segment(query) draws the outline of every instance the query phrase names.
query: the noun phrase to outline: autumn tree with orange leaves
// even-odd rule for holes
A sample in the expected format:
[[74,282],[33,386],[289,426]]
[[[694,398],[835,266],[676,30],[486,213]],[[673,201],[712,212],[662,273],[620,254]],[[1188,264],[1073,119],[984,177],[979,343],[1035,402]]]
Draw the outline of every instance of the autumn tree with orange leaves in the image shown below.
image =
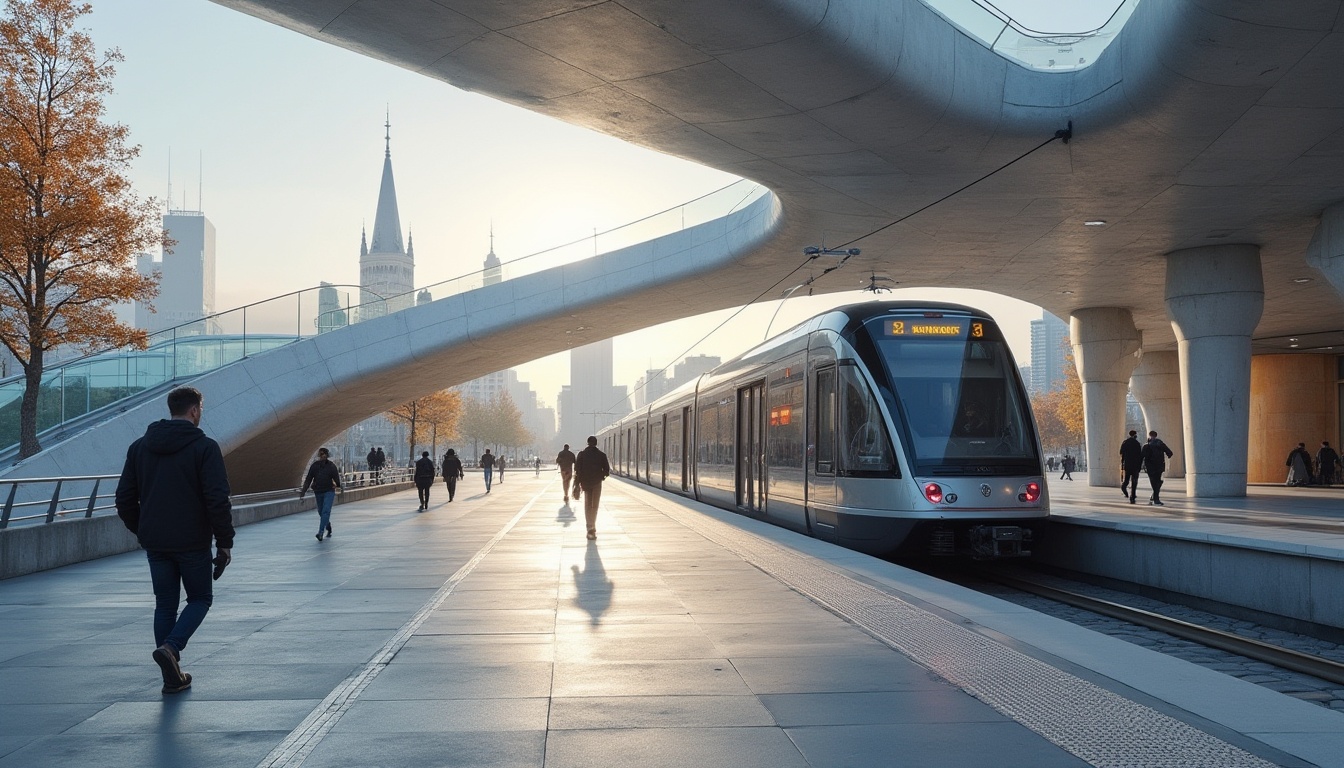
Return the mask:
[[114,49],[98,56],[90,37],[74,25],[92,10],[90,5],[69,0],[8,0],[0,24],[0,342],[17,358],[26,378],[20,413],[20,458],[41,450],[37,437],[38,400],[46,352],[66,345],[82,349],[146,345],[146,332],[118,323],[112,307],[127,300],[147,301],[157,294],[156,280],[138,274],[132,257],[136,252],[167,244],[155,201],[138,199],[126,174],[140,148],[127,144],[128,128],[104,122],[103,98],[110,92],[120,52]]
[[409,455],[413,463],[417,456],[416,448],[422,430],[429,431],[432,440],[431,456],[437,456],[437,442],[441,437],[447,440],[456,438],[458,424],[462,411],[461,395],[456,390],[444,390],[413,400],[385,413],[391,420],[408,426]]

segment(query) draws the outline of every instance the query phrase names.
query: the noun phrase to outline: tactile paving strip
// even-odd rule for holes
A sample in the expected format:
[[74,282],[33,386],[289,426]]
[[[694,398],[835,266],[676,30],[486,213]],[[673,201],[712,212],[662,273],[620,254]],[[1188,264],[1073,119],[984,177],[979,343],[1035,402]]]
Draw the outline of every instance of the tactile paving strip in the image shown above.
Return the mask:
[[871,633],[880,640],[1081,759],[1100,768],[1139,766],[1158,768],[1265,768],[1275,765],[1182,722],[1014,650],[891,595],[826,568],[813,561],[739,529],[688,510],[659,505],[670,517],[731,551],[778,580]]

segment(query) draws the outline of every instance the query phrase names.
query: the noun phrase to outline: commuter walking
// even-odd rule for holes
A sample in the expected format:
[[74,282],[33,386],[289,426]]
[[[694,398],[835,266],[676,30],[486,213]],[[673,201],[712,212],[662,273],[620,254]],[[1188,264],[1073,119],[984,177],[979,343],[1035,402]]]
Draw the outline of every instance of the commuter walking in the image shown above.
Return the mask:
[[498,482],[502,485],[506,466],[506,461],[505,456],[501,455],[496,458],[495,465],[498,471]]
[[370,473],[370,479],[369,483],[373,484],[376,478],[377,458],[377,453],[375,448],[371,447],[366,457],[366,465],[367,469]]
[[327,539],[333,534],[330,519],[336,488],[342,488],[340,471],[329,459],[329,451],[326,447],[318,449],[318,459],[311,465],[299,494],[300,500],[311,486],[313,491],[319,515],[319,525],[316,538],[319,542],[324,540],[324,532]]
[[454,449],[448,449],[443,459],[442,466],[442,472],[448,491],[448,501],[452,502],[454,498],[458,479],[464,478],[463,466]]
[[1121,458],[1122,471],[1123,477],[1121,486],[1122,494],[1127,496],[1131,505],[1136,503],[1138,477],[1143,465],[1143,447],[1137,439],[1137,430],[1131,430],[1127,439],[1123,441],[1119,451]]
[[[156,647],[151,656],[162,672],[164,694],[178,693],[191,687],[192,676],[180,670],[181,653],[207,614],[213,602],[212,578],[217,579],[231,560],[234,535],[228,479],[220,447],[199,428],[202,411],[202,393],[188,386],[171,390],[167,399],[170,418],[150,424],[144,436],[130,444],[115,496],[116,511],[129,531],[136,535],[147,556],[156,603],[153,624]],[[182,589],[186,591],[186,605],[179,615],[178,610]],[[217,550],[212,575],[211,538]]]
[[590,435],[587,439],[587,447],[576,456],[576,480],[584,496],[584,507],[587,529],[587,539],[592,540],[596,539],[596,530],[595,525],[603,482],[610,475],[610,466],[606,454],[597,448],[597,438]]
[[1060,478],[1062,480],[1064,479],[1073,480],[1071,474],[1076,465],[1073,457],[1066,453],[1061,459],[1060,464],[1062,471]]
[[1340,459],[1339,455],[1330,445],[1328,441],[1323,441],[1316,455],[1316,465],[1319,482],[1327,487],[1332,485],[1335,479],[1337,467]]
[[1150,431],[1148,442],[1142,447],[1142,457],[1145,470],[1149,478],[1152,489],[1149,505],[1164,506],[1160,498],[1160,489],[1163,483],[1162,475],[1166,467],[1166,459],[1174,455],[1170,448],[1159,438],[1156,431]]
[[[562,489],[564,493],[564,501],[568,503],[571,493],[571,481],[576,460],[575,454],[571,452],[569,444],[564,444],[562,451],[557,454],[556,461],[562,480]],[[573,489],[575,498],[578,498],[578,489],[576,484]]]
[[436,473],[433,460],[429,456],[429,451],[422,451],[421,458],[415,462],[413,479],[417,489],[420,503],[419,512],[428,509],[430,487],[433,485]]
[[479,460],[479,464],[483,470],[484,482],[488,494],[491,490],[493,475],[493,467],[495,462],[495,458],[492,454],[491,449],[486,448],[484,453]]
[[378,484],[383,483],[383,474],[386,467],[387,459],[382,447],[378,447],[376,450],[376,469],[377,469],[375,478]]
[[540,469],[541,465],[541,461],[539,456],[534,458],[535,476],[539,478]]
[[1305,443],[1299,443],[1296,448],[1291,451],[1287,457],[1286,464],[1289,468],[1286,484],[1290,486],[1304,486],[1310,484],[1312,480],[1310,469],[1311,463],[1311,458],[1305,448]]

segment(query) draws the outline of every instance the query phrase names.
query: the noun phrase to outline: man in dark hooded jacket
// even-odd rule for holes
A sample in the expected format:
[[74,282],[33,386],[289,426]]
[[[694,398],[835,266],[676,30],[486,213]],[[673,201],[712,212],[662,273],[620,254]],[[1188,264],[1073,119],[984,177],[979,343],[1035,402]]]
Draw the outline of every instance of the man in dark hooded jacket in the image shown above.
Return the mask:
[[1137,439],[1137,430],[1130,430],[1128,438],[1122,442],[1119,451],[1122,461],[1122,468],[1123,478],[1121,488],[1122,494],[1128,497],[1131,504],[1136,504],[1137,486],[1140,472],[1143,466],[1143,446]]
[[[116,508],[127,529],[136,534],[147,555],[156,602],[153,624],[156,646],[151,657],[161,667],[164,682],[163,693],[177,693],[190,687],[192,678],[180,670],[181,652],[206,615],[213,601],[211,544],[212,537],[219,556],[213,559],[215,579],[230,561],[234,535],[226,471],[219,445],[199,428],[202,410],[201,392],[189,386],[172,390],[167,398],[171,418],[151,423],[144,436],[131,444],[116,492]],[[186,607],[178,614],[181,590],[187,593]]]

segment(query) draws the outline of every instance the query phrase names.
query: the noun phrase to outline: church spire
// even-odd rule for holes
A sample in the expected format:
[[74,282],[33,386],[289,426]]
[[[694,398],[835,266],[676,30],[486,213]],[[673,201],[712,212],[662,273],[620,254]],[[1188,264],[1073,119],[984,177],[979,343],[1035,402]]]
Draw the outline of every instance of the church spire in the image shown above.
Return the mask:
[[366,228],[362,225],[361,228],[361,239],[360,254],[361,258],[368,256],[368,249],[366,232]]
[[385,254],[393,253],[405,254],[400,228],[399,215],[390,152],[390,113],[385,126],[386,150],[376,215],[369,252]]
[[413,235],[408,228],[407,244],[406,249],[406,254],[413,262],[414,258],[413,241]]

